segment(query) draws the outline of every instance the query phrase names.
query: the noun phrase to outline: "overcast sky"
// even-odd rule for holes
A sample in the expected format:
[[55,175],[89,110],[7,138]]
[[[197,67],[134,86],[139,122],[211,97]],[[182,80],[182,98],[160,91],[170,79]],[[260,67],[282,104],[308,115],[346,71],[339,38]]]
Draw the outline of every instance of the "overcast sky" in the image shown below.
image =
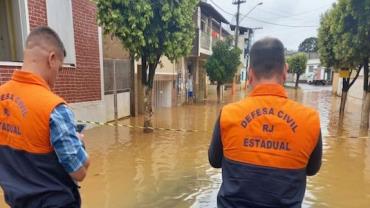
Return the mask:
[[[242,20],[241,25],[244,26],[253,28],[258,27],[264,27],[260,30],[256,30],[254,40],[267,36],[277,37],[282,41],[286,48],[293,50],[297,50],[299,45],[305,38],[314,36],[317,37],[317,30],[319,25],[321,13],[322,14],[331,7],[332,3],[336,2],[336,0],[246,0],[246,3],[241,4],[241,18],[261,1],[263,4],[255,8],[247,17]],[[235,14],[237,9],[236,5],[231,4],[233,0],[207,0],[207,2],[213,5],[228,20],[235,25],[235,15],[231,17],[231,14]],[[273,25],[273,24],[288,25],[284,26]],[[286,27],[288,26],[295,26],[293,27]]]

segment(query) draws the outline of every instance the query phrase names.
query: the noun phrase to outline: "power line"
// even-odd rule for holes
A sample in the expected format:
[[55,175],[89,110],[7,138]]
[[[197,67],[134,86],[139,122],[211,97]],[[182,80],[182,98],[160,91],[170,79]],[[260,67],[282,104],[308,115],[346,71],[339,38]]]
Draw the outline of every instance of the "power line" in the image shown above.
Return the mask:
[[263,4],[262,2],[261,2],[257,4],[244,15],[241,19],[242,22],[244,18],[248,16],[251,12],[259,6]]
[[248,17],[247,15],[247,19],[248,18],[255,21],[264,23],[272,25],[285,27],[300,28],[312,28],[317,27],[319,26],[307,25],[289,25],[281,24],[270,22],[263,20],[257,19],[252,17]]
[[[292,25],[280,24],[267,21],[247,16],[246,18],[248,18],[255,21],[260,22],[267,24],[284,27],[297,28],[314,28],[319,26],[307,25]],[[231,14],[233,13],[227,11],[220,6],[212,0],[209,0],[213,5],[222,11],[226,14],[230,15],[233,17],[235,17],[235,14]],[[303,14],[312,12],[315,10],[310,10],[312,11],[307,11],[302,13],[296,14],[291,15],[290,17],[303,15]],[[327,6],[327,5],[317,8],[316,10],[323,7]],[[290,16],[283,16],[287,18]]]
[[[320,9],[325,8],[332,5],[332,3],[328,3],[328,4],[323,5],[319,7],[313,8],[315,9],[308,10],[293,14],[287,14],[287,12],[281,11],[278,10],[274,11],[264,9],[260,9],[266,12],[275,13],[275,14],[280,16],[283,17],[288,17],[286,18],[300,16],[308,14],[313,12],[317,12]],[[278,14],[279,13],[281,14]]]
[[290,18],[293,16],[289,15],[284,14],[286,15],[284,15],[274,11],[264,9],[260,8],[258,10],[262,11],[262,12],[276,16],[278,16],[280,18]]
[[301,17],[299,16],[304,16],[311,13],[319,11],[319,9],[324,8],[332,4],[326,4],[326,5],[319,7],[316,8],[311,10],[305,11],[299,13],[291,14],[286,14],[285,12],[279,11],[280,10],[275,11],[259,8],[258,10],[262,11],[262,12],[276,16],[280,17],[279,18],[279,19],[292,18],[290,19],[302,20],[308,18],[306,17]]
[[235,14],[232,14],[232,13],[225,10],[223,8],[217,4],[212,0],[210,0],[211,3],[226,14],[233,16],[235,16]]

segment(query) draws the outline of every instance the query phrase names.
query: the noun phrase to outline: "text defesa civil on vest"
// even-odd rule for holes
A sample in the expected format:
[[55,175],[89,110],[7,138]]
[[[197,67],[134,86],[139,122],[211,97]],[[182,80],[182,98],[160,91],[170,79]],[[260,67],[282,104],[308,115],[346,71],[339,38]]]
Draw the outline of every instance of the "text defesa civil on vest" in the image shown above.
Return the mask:
[[241,123],[242,128],[246,128],[250,122],[254,120],[254,119],[264,115],[272,115],[276,116],[284,121],[290,126],[291,130],[295,133],[298,126],[293,118],[293,117],[282,111],[281,110],[277,111],[273,108],[259,108],[252,111],[246,116],[245,117]]

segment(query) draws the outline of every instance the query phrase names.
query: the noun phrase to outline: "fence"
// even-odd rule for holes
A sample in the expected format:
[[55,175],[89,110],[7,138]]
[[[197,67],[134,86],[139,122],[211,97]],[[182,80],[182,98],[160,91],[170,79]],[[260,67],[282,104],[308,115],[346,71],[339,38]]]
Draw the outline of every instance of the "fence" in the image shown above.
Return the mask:
[[113,94],[115,89],[114,90],[115,81],[116,83],[116,87],[117,93],[126,92],[130,91],[130,82],[131,84],[130,75],[130,60],[107,59],[104,59],[104,91],[105,95],[109,94]]
[[117,120],[118,118],[118,108],[117,93],[128,92],[130,92],[130,60],[109,59],[105,59],[103,65],[104,63],[104,94],[106,95],[113,94],[114,100],[114,119]]

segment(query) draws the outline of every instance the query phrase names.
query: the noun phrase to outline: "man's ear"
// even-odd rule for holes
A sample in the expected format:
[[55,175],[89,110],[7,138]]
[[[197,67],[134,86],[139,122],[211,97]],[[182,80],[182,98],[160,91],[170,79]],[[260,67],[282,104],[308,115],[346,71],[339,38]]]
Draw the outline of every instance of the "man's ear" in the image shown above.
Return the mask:
[[285,67],[284,73],[286,73],[287,74],[289,70],[289,64],[287,63],[286,62]]
[[282,74],[282,79],[283,83],[281,84],[284,84],[287,79],[289,69],[289,65],[287,62],[284,67],[283,76]]
[[56,52],[50,52],[48,56],[48,63],[50,68],[54,68],[56,66],[57,62],[57,57],[55,53]]
[[255,75],[251,67],[249,67],[248,70],[248,81],[251,86],[254,81],[255,77]]

